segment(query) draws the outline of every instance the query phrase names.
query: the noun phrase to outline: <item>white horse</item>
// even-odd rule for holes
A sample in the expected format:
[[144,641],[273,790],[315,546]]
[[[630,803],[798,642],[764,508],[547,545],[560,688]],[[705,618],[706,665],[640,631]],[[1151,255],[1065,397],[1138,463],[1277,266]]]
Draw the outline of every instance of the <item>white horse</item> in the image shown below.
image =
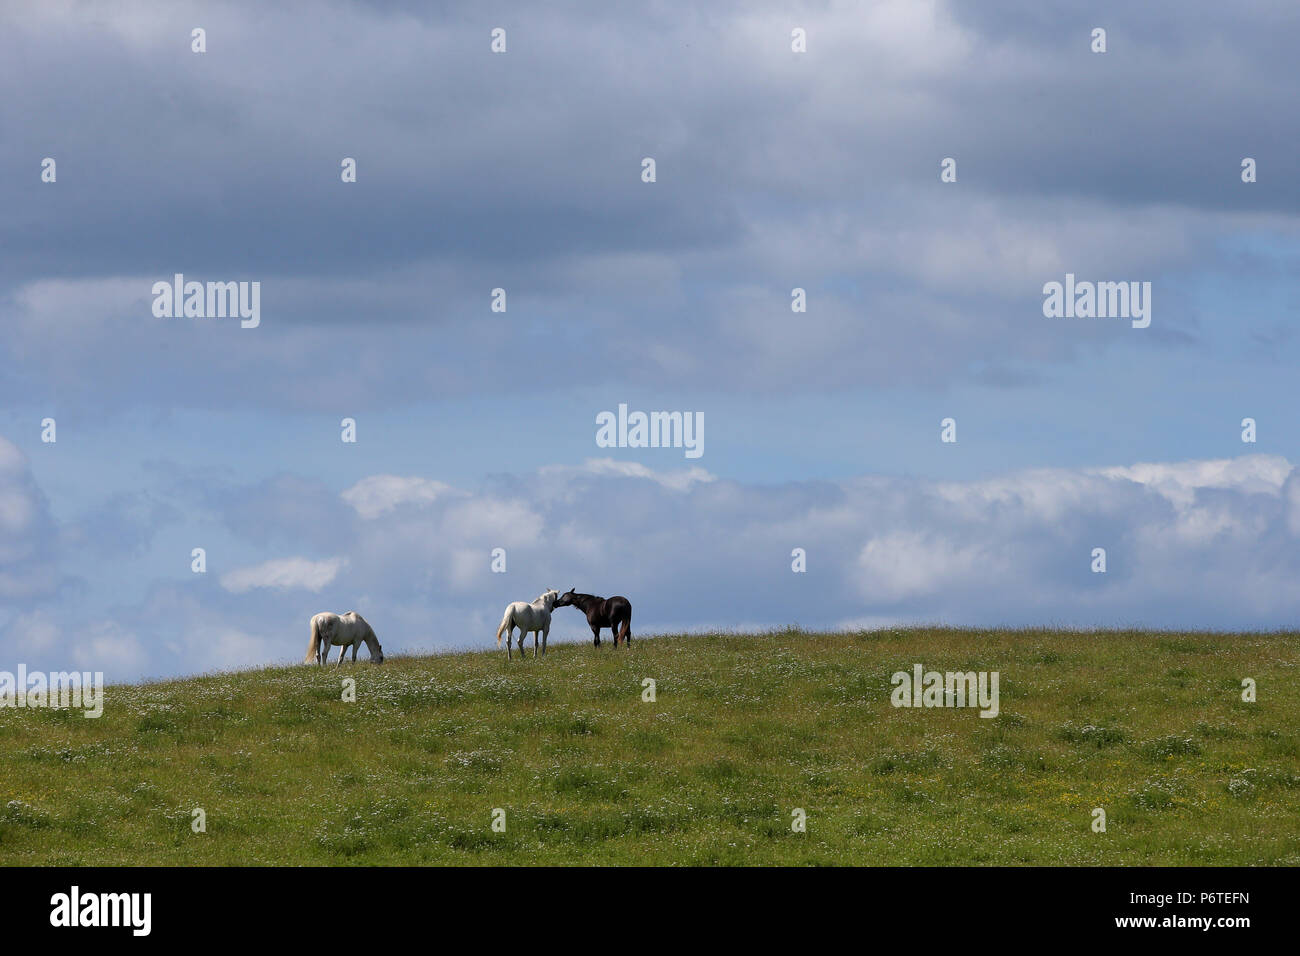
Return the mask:
[[366,642],[372,663],[382,663],[384,659],[381,645],[369,624],[354,610],[340,615],[330,612],[322,612],[313,616],[310,623],[310,641],[304,662],[323,665],[327,662],[331,644],[341,649],[335,666],[341,665],[347,647],[352,647],[352,662],[356,661],[359,647],[362,641]]
[[511,640],[515,626],[521,628],[517,643],[523,657],[524,639],[530,631],[534,635],[534,657],[537,658],[537,632],[541,633],[542,654],[545,654],[547,637],[551,620],[552,611],[560,593],[556,589],[551,589],[546,591],[530,604],[522,601],[513,602],[505,610],[501,624],[495,637],[499,648],[503,632],[506,637],[508,659],[512,659]]

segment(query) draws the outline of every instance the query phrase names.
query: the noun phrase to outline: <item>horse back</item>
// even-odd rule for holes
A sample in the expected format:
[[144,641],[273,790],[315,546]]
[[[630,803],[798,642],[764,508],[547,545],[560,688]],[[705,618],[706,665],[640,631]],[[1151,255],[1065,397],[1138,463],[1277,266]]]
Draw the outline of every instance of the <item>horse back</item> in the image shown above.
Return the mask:
[[532,630],[538,630],[551,619],[551,611],[546,609],[544,605],[523,601],[516,601],[511,604],[507,610],[507,619],[513,622],[515,626]]
[[620,595],[616,595],[591,605],[588,614],[589,623],[594,625],[600,622],[607,622],[607,625],[623,617],[630,617],[631,610],[630,603],[627,598]]

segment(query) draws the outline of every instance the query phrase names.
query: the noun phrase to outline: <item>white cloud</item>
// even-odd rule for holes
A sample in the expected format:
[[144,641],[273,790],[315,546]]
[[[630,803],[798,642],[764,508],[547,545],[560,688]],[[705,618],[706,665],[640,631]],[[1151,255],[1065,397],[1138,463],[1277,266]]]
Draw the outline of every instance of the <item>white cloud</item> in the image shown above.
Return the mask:
[[[279,558],[224,574],[215,593],[165,586],[139,607],[124,609],[117,632],[103,632],[103,619],[52,608],[2,623],[4,652],[40,651],[55,665],[68,656],[72,635],[98,669],[121,676],[300,659],[309,615],[324,608],[358,608],[394,648],[485,647],[504,604],[555,587],[627,595],[634,605],[634,633],[803,626],[829,628],[914,622],[985,626],[1008,625],[1215,627],[1234,629],[1286,626],[1300,616],[1300,594],[1290,583],[1300,576],[1300,473],[1276,455],[1132,465],[1108,468],[1036,469],[966,483],[869,476],[847,480],[756,485],[605,460],[504,478],[485,491],[447,493],[437,480],[412,477],[354,486],[383,493],[353,495],[369,516],[354,525],[346,559]],[[271,538],[300,528],[302,517],[248,502]],[[555,617],[554,639],[587,639],[585,619],[563,610]],[[1090,572],[1092,548],[1107,548],[1107,574]],[[275,485],[241,489],[240,498],[278,497]],[[491,572],[492,548],[507,549],[507,574]],[[793,547],[807,552],[807,573],[791,572]]]
[[14,600],[30,598],[50,593],[56,587],[58,576],[53,554],[54,542],[53,525],[45,499],[31,474],[26,458],[18,448],[0,436],[0,598]]
[[138,635],[129,631],[113,621],[100,621],[92,623],[79,637],[79,641],[64,646],[72,655],[77,667],[89,670],[103,670],[106,675],[119,674],[136,674],[148,672],[153,656]]
[[362,518],[371,519],[402,506],[430,504],[445,496],[460,494],[456,489],[444,483],[425,478],[390,475],[375,475],[363,479],[342,492],[341,496]]
[[[438,601],[440,639],[451,639],[501,600],[529,597],[552,584],[631,597],[640,626],[690,629],[735,617],[773,627],[792,622],[828,628],[847,621],[945,621],[962,624],[1036,623],[1246,627],[1284,623],[1286,613],[1300,614],[1300,595],[1275,594],[1277,581],[1300,571],[1300,546],[1291,524],[1300,527],[1300,483],[1287,460],[1274,456],[1247,456],[1237,459],[1142,464],[1100,469],[1034,469],[966,483],[869,476],[845,481],[747,485],[693,470],[664,472],[612,459],[594,459],[581,466],[548,466],[508,483],[512,494],[470,493],[418,514],[396,514],[364,525],[354,571],[368,590],[411,608]],[[789,554],[796,545],[808,551],[808,574],[792,574]],[[490,573],[490,550],[507,547],[509,574]],[[1091,574],[1091,551],[1098,546],[1108,549],[1108,573]],[[560,628],[575,624],[561,614]]]
[[450,505],[445,514],[442,524],[442,533],[450,541],[460,542],[465,541],[507,541],[518,544],[527,544],[537,541],[545,520],[526,502],[519,500],[503,500],[490,497],[477,497]]
[[1123,478],[1148,486],[1179,507],[1189,507],[1198,489],[1232,489],[1247,493],[1279,495],[1291,471],[1291,464],[1280,456],[1260,454],[1231,459],[1202,460],[1170,464],[1146,463],[1129,466],[1098,469],[1093,473],[1110,478]]
[[346,559],[337,557],[321,561],[314,561],[298,557],[267,561],[258,565],[234,570],[222,575],[220,581],[223,588],[233,593],[243,593],[258,588],[265,588],[282,590],[301,589],[317,592],[333,581],[339,572],[347,563]]
[[693,484],[713,482],[717,477],[700,467],[666,471],[656,471],[638,462],[622,461],[611,458],[590,458],[580,466],[546,466],[540,469],[542,476],[563,478],[576,475],[649,479],[666,488],[678,491],[688,490]]
[[894,601],[933,593],[941,588],[968,584],[973,579],[1001,576],[1007,571],[1007,563],[981,542],[956,542],[936,533],[912,533],[899,531],[874,537],[864,545],[858,557],[860,591],[867,601]]
[[22,534],[28,529],[35,515],[38,503],[28,476],[27,461],[19,449],[6,439],[0,436],[0,539]]
[[63,632],[56,619],[47,610],[39,609],[32,612],[16,616],[12,625],[14,632],[21,635],[23,645],[32,653],[41,654],[60,648],[64,638]]

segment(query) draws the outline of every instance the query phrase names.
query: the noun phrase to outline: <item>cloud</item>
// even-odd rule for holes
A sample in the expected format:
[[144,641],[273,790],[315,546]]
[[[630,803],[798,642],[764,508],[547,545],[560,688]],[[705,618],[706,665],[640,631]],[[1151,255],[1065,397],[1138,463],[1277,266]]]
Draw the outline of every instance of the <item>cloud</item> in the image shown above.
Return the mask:
[[445,496],[460,494],[454,488],[441,482],[423,478],[391,475],[375,475],[363,479],[344,491],[341,496],[362,518],[372,519],[403,506],[429,504]]
[[333,581],[347,562],[345,558],[331,558],[320,562],[298,557],[267,561],[255,566],[237,569],[222,575],[220,581],[223,588],[237,595],[256,588],[264,588],[280,590],[301,589],[318,592]]
[[[0,624],[0,647],[6,655],[45,656],[54,666],[73,659],[119,678],[300,659],[311,613],[359,608],[394,651],[487,646],[504,605],[554,587],[627,595],[634,605],[634,632],[801,625],[828,628],[885,623],[1252,628],[1290,625],[1300,613],[1300,472],[1279,456],[1254,456],[1074,469],[1035,469],[963,482],[873,476],[767,485],[599,460],[575,467],[546,466],[453,494],[433,476],[374,474],[344,491],[361,505],[347,533],[348,555],[322,559],[274,556],[227,571],[216,586],[201,575],[154,583],[144,601],[108,610],[44,601]],[[269,506],[304,479],[285,474],[277,481],[221,490],[264,521],[236,539],[255,551],[294,534],[304,516]],[[561,610],[554,625],[556,639],[584,637],[585,621]],[[1092,549],[1107,549],[1107,573],[1091,572]],[[791,550],[806,549],[807,573],[791,571]],[[493,549],[505,549],[506,573],[493,571]],[[0,446],[0,466],[15,455]]]
[[1292,472],[1291,464],[1281,456],[1253,455],[1239,458],[1196,461],[1174,464],[1139,464],[1131,466],[1097,469],[1095,473],[1110,478],[1124,478],[1151,488],[1177,506],[1187,508],[1195,504],[1196,492],[1201,489],[1231,489],[1277,496]]
[[[919,620],[1265,626],[1294,622],[1300,475],[1276,455],[1225,459],[1204,423],[1258,416],[1263,449],[1291,447],[1292,288],[1300,244],[1300,180],[1278,166],[1300,152],[1288,84],[1300,13],[1285,4],[1103,4],[1091,13],[1063,1],[829,0],[798,11],[809,52],[792,55],[790,5],[768,0],[622,6],[534,5],[511,14],[508,55],[492,56],[478,15],[403,0],[169,5],[123,0],[105,17],[69,0],[14,6],[0,35],[0,124],[11,161],[0,177],[0,409],[20,435],[57,412],[62,443],[26,451],[0,440],[0,645],[6,653],[94,654],[149,674],[301,657],[305,617],[324,607],[371,609],[387,646],[476,646],[506,603],[561,583],[633,597],[638,628]],[[632,455],[591,458],[591,412],[629,399],[635,407],[710,409],[709,470]],[[1153,328],[1042,318],[1040,288],[1064,276],[1154,282]],[[262,326],[152,316],[151,284],[178,271],[192,279],[261,281]],[[962,407],[961,453],[928,460],[915,436],[945,415],[938,403]],[[362,455],[340,453],[335,424],[346,414],[364,420]],[[826,481],[867,468],[964,477],[956,482],[870,475]],[[214,574],[190,575],[187,557],[197,542],[209,548]],[[1027,463],[1077,466],[996,472],[999,447]],[[1097,22],[1110,29],[1110,54],[1087,52]],[[1243,185],[1237,163],[1258,157],[1261,181]],[[210,52],[190,53],[189,29],[205,25]],[[58,183],[39,183],[36,163],[53,154]],[[507,289],[508,313],[489,312],[489,290]],[[808,574],[790,572],[791,548],[808,550]],[[1107,574],[1088,570],[1093,547],[1108,549]],[[343,156],[358,159],[357,183],[339,181]],[[658,160],[658,183],[638,180],[645,155]],[[939,182],[939,161],[957,159],[958,182]],[[556,626],[581,637],[583,621],[571,611]],[[790,312],[793,287],[807,291],[808,312]],[[507,573],[492,571],[492,549],[506,551]]]
[[[0,127],[14,130],[13,155],[43,156],[60,143],[61,179],[47,188],[10,190],[0,240],[15,252],[0,262],[0,349],[11,356],[0,401],[24,404],[56,387],[67,405],[101,414],[158,400],[192,408],[357,411],[481,393],[485,380],[504,393],[568,390],[573,383],[816,393],[868,385],[944,389],[957,382],[1034,380],[1017,363],[1049,368],[1076,360],[1080,350],[1197,345],[1199,314],[1179,275],[1213,276],[1246,297],[1263,293],[1244,273],[1268,268],[1258,250],[1225,260],[1223,240],[1248,234],[1295,245],[1300,182],[1278,176],[1245,190],[1217,143],[1238,143],[1263,157],[1300,153],[1283,82],[1298,18],[1262,4],[1194,6],[1206,29],[1191,30],[1181,9],[1112,7],[1113,53],[1088,54],[1089,20],[1064,6],[1045,16],[1018,3],[859,2],[844,0],[802,11],[810,51],[790,54],[790,13],[782,3],[719,3],[706,17],[659,5],[594,15],[570,4],[516,12],[507,56],[490,56],[467,20],[411,5],[327,2],[327,16],[294,2],[272,10],[240,1],[208,14],[210,54],[189,53],[190,14],[128,2],[98,20],[73,3],[16,12],[0,48]],[[1102,324],[1055,325],[1040,316],[1041,285],[1064,274],[1156,281],[1156,324],[1141,338]],[[181,270],[199,280],[261,280],[264,324],[256,330],[193,320],[155,320],[147,308],[151,283]],[[508,288],[513,347],[547,355],[547,376],[503,375],[496,327],[484,322],[487,289]],[[1243,343],[1277,334],[1271,309],[1236,316]],[[639,189],[639,158],[654,153],[661,181]],[[793,320],[787,296],[796,284],[809,292],[809,312]],[[358,183],[338,182],[339,158],[356,154]],[[938,160],[958,159],[959,183],[938,183]],[[171,131],[163,142],[131,134],[150,125]],[[134,76],[133,97],[112,95],[121,75]],[[356,374],[320,375],[345,355]],[[37,83],[21,65],[49,64]],[[1232,66],[1210,78],[1205,61]]]
[[[547,466],[482,492],[415,496],[418,508],[378,507],[357,527],[352,564],[324,594],[339,594],[340,607],[364,593],[381,616],[391,611],[415,621],[435,604],[435,641],[457,642],[499,611],[495,605],[560,585],[632,596],[640,626],[693,629],[744,620],[830,627],[847,620],[941,620],[962,624],[1067,622],[1081,626],[1142,622],[1160,626],[1272,626],[1300,609],[1300,599],[1273,585],[1300,567],[1297,476],[1289,461],[1258,454],[1235,459],[1139,464],[1111,468],[1035,469],[965,483],[870,476],[835,482],[798,482],[769,486],[648,468],[612,459],[571,467]],[[789,553],[797,546],[808,552],[808,573],[792,574]],[[1094,547],[1108,550],[1107,574],[1090,572]],[[508,573],[492,573],[492,550],[506,550]],[[423,488],[415,475],[398,482],[384,475],[386,488]]]
[[56,562],[56,544],[54,526],[45,497],[39,489],[31,473],[27,459],[14,444],[0,436],[0,597],[9,601],[21,601],[53,593],[59,583]]
[[944,587],[976,577],[1006,574],[1009,562],[983,542],[954,541],[933,532],[919,534],[896,531],[874,537],[865,544],[858,556],[860,590],[864,600],[894,603],[911,598],[930,596]]
[[672,471],[656,471],[639,462],[621,461],[610,458],[589,458],[580,466],[545,466],[538,471],[544,479],[558,478],[562,480],[577,476],[603,476],[637,478],[653,481],[667,489],[685,491],[695,484],[715,481],[717,477],[700,467],[693,467]]

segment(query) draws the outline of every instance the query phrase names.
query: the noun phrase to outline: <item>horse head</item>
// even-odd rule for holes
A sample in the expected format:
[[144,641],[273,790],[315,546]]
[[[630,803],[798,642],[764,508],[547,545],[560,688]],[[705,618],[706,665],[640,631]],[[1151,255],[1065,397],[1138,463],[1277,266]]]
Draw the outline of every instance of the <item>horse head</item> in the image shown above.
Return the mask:
[[575,594],[575,589],[570,588],[568,592],[558,597],[554,605],[555,607],[572,606],[574,603],[573,598]]
[[370,658],[372,663],[377,664],[383,663],[384,657],[382,647],[379,640],[371,627],[366,623],[366,633],[363,638],[370,652]]

